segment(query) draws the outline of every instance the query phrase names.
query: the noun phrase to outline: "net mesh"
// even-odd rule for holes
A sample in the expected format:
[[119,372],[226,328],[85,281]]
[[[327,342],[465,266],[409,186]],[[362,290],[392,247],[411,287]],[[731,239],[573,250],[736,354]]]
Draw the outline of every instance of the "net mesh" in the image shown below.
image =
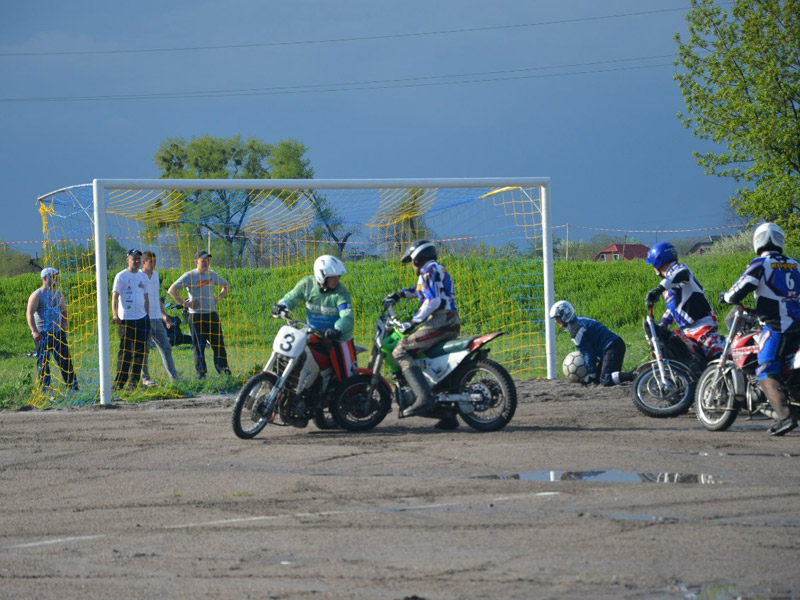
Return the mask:
[[[351,293],[356,320],[355,342],[369,347],[384,295],[416,283],[416,275],[398,260],[410,242],[424,237],[437,243],[440,261],[452,275],[462,324],[461,337],[503,330],[507,334],[492,343],[491,355],[519,379],[546,376],[546,362],[542,219],[539,187],[502,187],[405,187],[224,190],[114,189],[105,190],[105,221],[109,298],[115,274],[125,268],[128,248],[156,253],[161,295],[172,326],[167,331],[179,381],[173,381],[155,346],[145,359],[154,386],[128,385],[114,396],[177,397],[212,391],[235,391],[246,378],[263,367],[280,323],[271,317],[270,308],[302,277],[311,273],[314,259],[323,253],[342,257],[349,272],[341,280]],[[43,260],[61,271],[59,286],[68,304],[67,340],[80,390],[76,392],[56,382],[45,392],[38,388],[30,402],[36,405],[95,403],[98,399],[98,332],[92,185],[80,185],[54,192],[38,199],[44,234]],[[195,266],[195,254],[202,249],[212,254],[210,267],[230,284],[230,293],[216,305],[231,376],[214,372],[212,358],[215,348],[208,348],[209,377],[198,381],[188,316],[165,294],[170,285]],[[119,343],[125,339],[110,325],[112,377],[117,373]],[[397,307],[412,315],[417,304],[408,300]]]

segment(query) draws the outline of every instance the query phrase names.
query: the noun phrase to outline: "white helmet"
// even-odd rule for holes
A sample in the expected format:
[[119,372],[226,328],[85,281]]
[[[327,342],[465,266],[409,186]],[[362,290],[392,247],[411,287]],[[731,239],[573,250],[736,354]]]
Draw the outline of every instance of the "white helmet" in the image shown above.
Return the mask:
[[575,316],[575,311],[573,306],[567,301],[563,300],[555,303],[551,308],[549,314],[550,318],[557,319],[563,323],[569,323]]
[[776,250],[782,253],[785,247],[785,235],[782,229],[774,223],[766,222],[757,227],[753,236],[753,245],[755,253],[759,254],[764,250]]
[[314,276],[318,284],[324,288],[326,279],[332,276],[341,276],[347,273],[345,266],[339,258],[331,255],[322,255],[315,260],[313,268]]

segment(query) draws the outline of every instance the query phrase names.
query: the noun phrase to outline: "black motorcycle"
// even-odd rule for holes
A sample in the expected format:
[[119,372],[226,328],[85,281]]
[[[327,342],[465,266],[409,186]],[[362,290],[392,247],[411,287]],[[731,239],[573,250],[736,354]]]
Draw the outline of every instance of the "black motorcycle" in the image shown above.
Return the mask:
[[182,322],[188,323],[188,310],[184,308],[181,311],[183,315],[183,321],[178,315],[170,314],[170,310],[174,311],[179,308],[173,303],[165,303],[164,307],[171,322],[171,326],[167,330],[167,336],[171,346],[176,346],[184,344],[191,345],[192,341],[191,335],[183,333],[181,329]]

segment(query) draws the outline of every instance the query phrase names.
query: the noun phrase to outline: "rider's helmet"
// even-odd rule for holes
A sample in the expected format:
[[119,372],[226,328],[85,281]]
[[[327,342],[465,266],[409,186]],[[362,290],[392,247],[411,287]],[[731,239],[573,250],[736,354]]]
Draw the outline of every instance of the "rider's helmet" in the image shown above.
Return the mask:
[[756,228],[753,237],[753,245],[755,253],[760,255],[762,251],[768,250],[783,253],[785,246],[785,235],[782,229],[778,225],[768,222],[762,224]]
[[678,257],[677,249],[670,242],[661,242],[654,245],[649,249],[645,260],[646,264],[653,266],[655,269],[659,269],[666,264],[677,261]]
[[336,276],[341,276],[347,273],[345,266],[339,258],[331,255],[321,255],[314,262],[313,270],[315,279],[324,292],[328,290],[325,285],[327,277]]
[[413,265],[417,267],[421,267],[426,263],[432,260],[436,260],[438,256],[436,248],[434,244],[428,240],[419,240],[412,243],[401,258],[401,263],[407,263],[413,260]]
[[567,301],[563,300],[555,303],[551,308],[549,314],[550,318],[556,319],[563,323],[568,323],[574,319],[575,315],[575,311],[573,306]]

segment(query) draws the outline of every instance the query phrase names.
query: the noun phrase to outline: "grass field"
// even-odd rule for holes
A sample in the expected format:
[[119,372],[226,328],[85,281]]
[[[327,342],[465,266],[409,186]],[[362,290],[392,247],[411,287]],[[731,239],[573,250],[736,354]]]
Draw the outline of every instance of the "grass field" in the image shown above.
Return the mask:
[[[536,307],[535,283],[519,276],[524,270],[510,258],[451,258],[447,263],[455,281],[464,335],[499,330],[507,331],[505,335],[492,344],[493,356],[500,359],[518,379],[544,376],[541,366],[532,369],[524,357],[530,355],[531,347],[543,344],[541,307]],[[311,266],[299,265],[265,272],[253,269],[219,270],[230,282],[233,290],[226,310],[237,318],[223,318],[231,363],[239,365],[234,380],[212,377],[203,382],[190,380],[158,387],[157,397],[179,397],[235,391],[247,376],[262,366],[279,323],[269,321],[265,329],[263,315]],[[641,324],[645,314],[644,295],[659,282],[652,269],[642,261],[604,263],[559,261],[554,265],[555,299],[568,299],[580,314],[598,319],[622,337],[628,346],[624,368],[632,368],[645,361],[648,353]],[[13,408],[29,402],[35,381],[35,359],[27,355],[34,349],[25,318],[25,308],[28,296],[41,283],[36,273],[0,279],[0,309],[7,317],[0,322],[0,408]],[[344,280],[351,292],[357,317],[356,342],[367,346],[373,332],[375,313],[387,291],[412,284],[410,273],[380,261],[362,261],[347,265],[350,271]],[[687,262],[703,285],[721,321],[726,309],[720,312],[715,298],[740,275],[750,258],[748,254],[690,257]],[[83,324],[90,340],[96,319],[93,305],[71,306],[71,321]],[[178,371],[187,374],[194,372],[190,346],[173,348]],[[85,274],[60,283],[70,293],[92,288],[91,275]],[[566,334],[559,330],[556,335],[558,360],[575,348]],[[170,282],[179,275],[178,270],[161,270],[162,282]],[[155,397],[151,391],[126,398],[135,401]],[[375,281],[386,281],[389,276],[388,290],[369,284]],[[161,370],[157,353],[151,359],[151,367]],[[112,339],[111,350],[114,364],[117,341]],[[501,285],[481,285],[487,278]],[[56,373],[53,381],[60,381],[60,375]],[[410,301],[405,308],[414,308]]]

